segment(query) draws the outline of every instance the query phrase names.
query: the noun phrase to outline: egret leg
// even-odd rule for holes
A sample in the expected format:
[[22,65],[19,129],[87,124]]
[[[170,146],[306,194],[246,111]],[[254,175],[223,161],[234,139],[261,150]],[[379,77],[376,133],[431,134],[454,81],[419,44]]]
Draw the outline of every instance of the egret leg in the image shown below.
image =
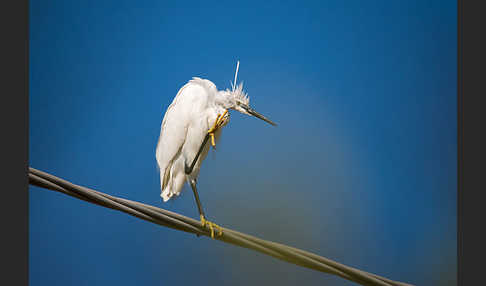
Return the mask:
[[211,143],[213,147],[214,148],[215,148],[214,135],[217,129],[221,127],[225,122],[224,116],[228,113],[227,109],[222,115],[218,113],[217,119],[216,119],[214,124],[208,131],[196,155],[192,162],[188,167],[187,163],[185,166],[185,172],[188,176],[192,172],[194,167],[208,140],[211,138]]
[[204,213],[199,197],[196,185],[196,180],[190,180],[190,184],[193,191],[194,195],[197,205],[200,216],[204,217]]
[[209,139],[210,135],[211,134],[207,133],[197,153],[190,166],[189,167],[186,163],[185,166],[185,172],[187,175],[191,174],[196,163],[206,144]]
[[197,190],[196,184],[196,180],[192,179],[191,178],[190,183],[191,187],[193,191],[194,195],[198,208],[198,210],[200,214],[201,223],[203,227],[207,224],[210,229],[211,233],[211,238],[215,239],[214,238],[214,228],[216,228],[219,230],[218,235],[222,235],[222,228],[214,223],[209,221],[205,219],[205,217],[201,203],[199,197]]

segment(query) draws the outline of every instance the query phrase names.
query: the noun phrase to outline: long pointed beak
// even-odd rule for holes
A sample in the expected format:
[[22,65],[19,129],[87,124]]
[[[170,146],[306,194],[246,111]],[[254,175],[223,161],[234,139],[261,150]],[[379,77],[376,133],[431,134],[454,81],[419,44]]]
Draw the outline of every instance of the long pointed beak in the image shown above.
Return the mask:
[[243,106],[246,111],[251,115],[260,119],[267,122],[268,123],[274,126],[277,126],[277,124],[272,121],[261,114],[257,112],[248,106]]

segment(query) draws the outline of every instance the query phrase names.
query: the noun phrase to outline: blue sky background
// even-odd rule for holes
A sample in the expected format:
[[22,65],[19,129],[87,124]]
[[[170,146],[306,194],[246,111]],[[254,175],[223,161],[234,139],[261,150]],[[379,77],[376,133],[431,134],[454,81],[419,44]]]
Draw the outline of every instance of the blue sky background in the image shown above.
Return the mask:
[[[166,1],[30,1],[30,166],[110,194],[151,204],[197,218],[197,209],[190,189],[187,185],[179,198],[164,204],[161,200],[155,157],[155,149],[164,112],[181,86],[194,76],[210,79],[221,89],[230,87],[237,59],[241,60],[239,77],[244,83],[254,108],[278,123],[278,128],[234,112],[216,152],[211,152],[203,165],[199,182],[200,197],[209,219],[227,227],[308,250],[357,268],[416,285],[456,285],[456,13],[456,1],[431,1],[243,1],[216,2]],[[154,225],[122,213],[97,206],[57,193],[30,187],[30,285],[266,285],[272,284],[289,285],[355,285],[340,278],[295,266],[252,251]]]

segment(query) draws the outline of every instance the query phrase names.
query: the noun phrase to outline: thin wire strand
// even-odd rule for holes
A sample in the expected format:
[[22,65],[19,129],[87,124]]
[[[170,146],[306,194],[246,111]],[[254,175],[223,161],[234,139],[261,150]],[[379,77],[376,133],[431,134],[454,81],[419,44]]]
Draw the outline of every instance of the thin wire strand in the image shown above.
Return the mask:
[[[210,237],[210,230],[201,226],[200,222],[191,218],[166,210],[149,205],[113,196],[81,186],[72,183],[52,175],[33,168],[29,168],[29,183],[35,186],[63,193],[81,200],[126,213],[141,219],[163,226],[199,235],[204,235]],[[245,248],[254,250],[293,264],[323,272],[335,275],[362,285],[399,286],[412,286],[409,284],[395,281],[370,273],[341,264],[324,257],[302,250],[275,242],[268,241],[246,234],[229,229],[223,227],[223,234],[220,236],[216,235],[215,239]]]

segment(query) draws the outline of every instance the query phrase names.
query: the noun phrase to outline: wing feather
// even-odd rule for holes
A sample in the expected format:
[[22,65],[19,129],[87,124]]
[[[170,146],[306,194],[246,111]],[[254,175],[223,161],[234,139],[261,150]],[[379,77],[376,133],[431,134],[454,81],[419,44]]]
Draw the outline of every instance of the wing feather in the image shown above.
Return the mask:
[[204,85],[202,85],[197,80],[193,79],[181,88],[165,113],[161,126],[161,130],[156,150],[156,158],[161,174],[161,189],[164,190],[170,180],[172,165],[180,155],[182,157],[182,149],[184,145],[189,127],[193,121],[197,119],[198,112],[204,108],[203,105],[207,103],[207,99],[208,93]]

